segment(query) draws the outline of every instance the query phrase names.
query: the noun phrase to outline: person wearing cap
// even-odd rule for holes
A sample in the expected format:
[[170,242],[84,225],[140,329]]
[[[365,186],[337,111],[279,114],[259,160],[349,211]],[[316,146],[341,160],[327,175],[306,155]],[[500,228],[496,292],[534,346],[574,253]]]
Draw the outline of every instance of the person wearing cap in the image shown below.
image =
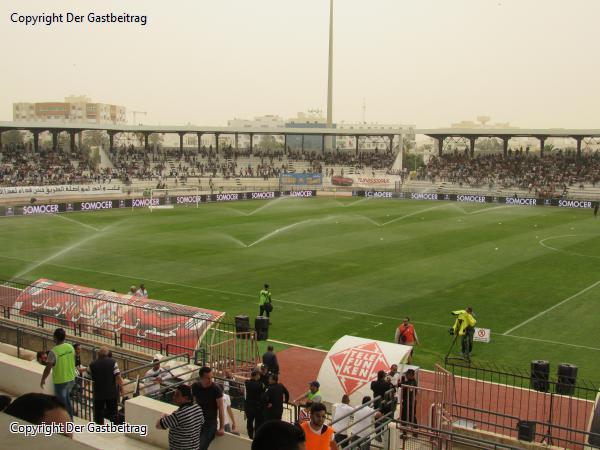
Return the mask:
[[160,359],[157,354],[153,359],[153,364],[152,368],[148,370],[145,374],[143,378],[144,382],[144,395],[151,396],[159,391],[163,381],[172,377],[170,371],[160,366]]
[[254,431],[258,429],[262,422],[261,405],[261,398],[265,390],[263,385],[260,380],[261,375],[259,370],[255,368],[252,370],[250,379],[245,381],[245,399],[244,408],[247,420],[247,432],[250,439],[252,439],[254,435]]
[[137,289],[135,285],[131,285],[129,290],[128,295],[130,295],[135,296],[137,292]]
[[322,403],[322,398],[321,394],[319,390],[320,386],[319,382],[315,380],[309,383],[309,390],[294,400],[294,403],[298,404],[298,402],[305,400],[311,403]]
[[264,284],[264,288],[260,291],[259,296],[259,316],[263,316],[266,312],[266,317],[270,318],[270,313],[272,309],[272,302],[271,293],[269,288],[269,284]]

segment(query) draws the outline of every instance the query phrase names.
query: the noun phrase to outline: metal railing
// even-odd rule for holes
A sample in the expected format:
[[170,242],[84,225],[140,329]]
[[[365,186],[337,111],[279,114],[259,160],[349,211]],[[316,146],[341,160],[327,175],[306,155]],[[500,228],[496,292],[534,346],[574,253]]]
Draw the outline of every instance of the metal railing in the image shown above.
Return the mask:
[[572,384],[565,386],[564,380],[549,378],[542,383],[532,378],[531,373],[502,367],[493,364],[483,365],[475,365],[460,361],[448,361],[446,366],[454,375],[454,387],[455,393],[451,408],[451,415],[454,421],[486,431],[517,437],[520,423],[528,421],[528,426],[536,429],[532,437],[533,441],[568,448],[582,448],[592,434],[587,431],[589,419],[594,409],[594,402],[598,393],[598,387],[589,381],[581,380],[572,380]]

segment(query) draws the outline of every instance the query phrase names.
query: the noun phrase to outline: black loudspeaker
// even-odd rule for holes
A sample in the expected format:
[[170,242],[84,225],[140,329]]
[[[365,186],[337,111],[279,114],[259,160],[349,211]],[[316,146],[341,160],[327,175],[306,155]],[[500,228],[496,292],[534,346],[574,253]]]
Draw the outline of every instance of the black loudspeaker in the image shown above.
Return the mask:
[[237,337],[243,337],[248,336],[241,333],[248,333],[250,330],[250,326],[249,317],[246,315],[237,315],[239,316],[235,316],[235,325],[236,333]]
[[255,320],[255,325],[256,337],[258,341],[264,341],[268,339],[269,319],[263,316],[258,316]]
[[549,388],[549,381],[550,365],[548,361],[540,360],[533,360],[531,363],[531,388],[537,391],[542,392],[548,392]]
[[522,441],[530,442],[534,442],[535,435],[536,423],[529,421],[519,421],[517,425],[518,435],[518,439]]
[[558,380],[556,386],[556,393],[564,395],[573,395],[575,389],[578,367],[574,365],[566,363],[563,363],[558,366],[558,373],[557,371]]

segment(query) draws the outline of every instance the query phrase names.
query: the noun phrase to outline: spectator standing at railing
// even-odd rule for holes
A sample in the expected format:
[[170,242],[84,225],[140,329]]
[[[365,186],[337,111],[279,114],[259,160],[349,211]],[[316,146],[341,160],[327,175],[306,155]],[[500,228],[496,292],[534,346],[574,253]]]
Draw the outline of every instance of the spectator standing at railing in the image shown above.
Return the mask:
[[[410,424],[416,427],[417,425],[417,411],[416,407],[417,401],[416,397],[417,395],[417,389],[418,384],[416,378],[416,374],[414,369],[408,369],[405,376],[403,376],[399,384],[398,397],[398,401],[400,404],[400,419],[403,426]],[[404,430],[403,435],[407,434]]]
[[[373,430],[372,424],[374,419],[377,420],[382,416],[381,412],[377,411],[370,406],[364,406],[356,411],[353,416],[354,418],[352,430],[352,434],[353,436],[352,441],[356,441],[360,439],[365,439],[366,441],[360,447],[361,450],[370,450],[370,437]],[[362,398],[362,406],[368,403],[372,400],[368,395]]]
[[263,413],[264,420],[281,420],[283,413],[283,404],[289,402],[289,393],[286,387],[278,381],[278,375],[270,374],[269,377],[269,385],[263,397],[264,408]]
[[172,378],[172,375],[168,369],[161,367],[159,358],[154,357],[153,361],[153,366],[145,373],[144,378],[144,395],[148,396],[154,394],[160,390],[161,384],[166,379]]
[[[223,436],[224,432],[224,414],[223,393],[220,387],[214,383],[212,375],[212,369],[206,366],[199,369],[199,381],[192,384],[192,393],[197,403],[202,409],[204,415],[205,423],[200,436],[200,450],[206,450],[216,436]],[[218,420],[219,428],[217,428],[217,418]]]
[[322,400],[322,396],[319,389],[321,384],[316,380],[309,383],[309,390],[295,399],[294,402],[296,404],[305,400],[311,403],[320,403]]
[[348,438],[350,422],[354,408],[350,404],[350,400],[348,395],[344,394],[341,399],[341,403],[337,403],[333,405],[334,410],[332,420],[332,427],[335,433],[335,440],[338,444]]
[[390,400],[391,399],[389,391],[393,390],[392,384],[386,379],[386,375],[385,371],[381,370],[377,373],[377,381],[372,381],[370,387],[373,393],[373,397],[375,398],[375,408],[381,411],[385,415],[391,411],[392,403]]
[[66,336],[65,329],[59,328],[54,331],[53,338],[56,345],[48,354],[47,362],[41,379],[40,386],[43,389],[47,378],[52,370],[52,378],[56,395],[66,406],[67,410],[72,420],[73,416],[73,409],[70,397],[70,393],[74,386],[76,369],[75,366],[75,351],[72,345],[65,342]]
[[98,353],[98,358],[89,365],[87,371],[93,382],[94,418],[94,422],[101,425],[104,424],[105,417],[115,424],[118,408],[119,395],[123,395],[123,382],[118,365],[115,360],[108,356],[110,351],[105,347],[101,347]]
[[261,398],[264,392],[264,387],[260,380],[260,371],[257,369],[253,369],[251,373],[251,378],[245,381],[245,394],[246,396],[244,405],[247,422],[247,432],[250,439],[252,439],[254,435],[254,431],[262,424],[261,402]]
[[156,429],[169,429],[169,450],[194,450],[199,448],[200,444],[200,436],[205,421],[201,407],[194,403],[191,387],[182,383],[176,387],[173,400],[179,407],[176,411],[169,415],[163,415],[156,424]]
[[223,393],[224,417],[224,431],[233,434],[238,435],[240,434],[237,430],[235,419],[232,409],[231,404],[231,399],[228,393]]
[[324,404],[320,403],[315,403],[311,405],[310,412],[310,420],[302,423],[300,426],[304,431],[306,438],[306,450],[337,450],[338,447],[334,437],[334,431],[332,427],[325,425],[325,420],[327,412]]

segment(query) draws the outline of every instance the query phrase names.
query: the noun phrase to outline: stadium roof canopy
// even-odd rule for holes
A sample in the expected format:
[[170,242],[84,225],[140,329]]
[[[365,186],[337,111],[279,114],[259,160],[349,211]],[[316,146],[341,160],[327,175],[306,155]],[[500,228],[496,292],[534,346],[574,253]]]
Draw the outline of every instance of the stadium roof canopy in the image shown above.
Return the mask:
[[554,128],[545,129],[509,128],[446,128],[414,129],[409,127],[380,129],[374,128],[334,128],[274,127],[270,128],[258,127],[225,127],[184,125],[180,126],[166,125],[135,125],[57,123],[53,122],[11,122],[5,121],[0,123],[0,131],[18,130],[43,131],[62,131],[77,132],[87,130],[98,130],[116,133],[123,132],[151,134],[151,133],[198,134],[218,134],[222,135],[231,134],[305,135],[328,136],[388,136],[404,134],[408,131],[433,137],[449,137],[453,136],[468,137],[547,137],[600,137],[600,129],[576,129]]

